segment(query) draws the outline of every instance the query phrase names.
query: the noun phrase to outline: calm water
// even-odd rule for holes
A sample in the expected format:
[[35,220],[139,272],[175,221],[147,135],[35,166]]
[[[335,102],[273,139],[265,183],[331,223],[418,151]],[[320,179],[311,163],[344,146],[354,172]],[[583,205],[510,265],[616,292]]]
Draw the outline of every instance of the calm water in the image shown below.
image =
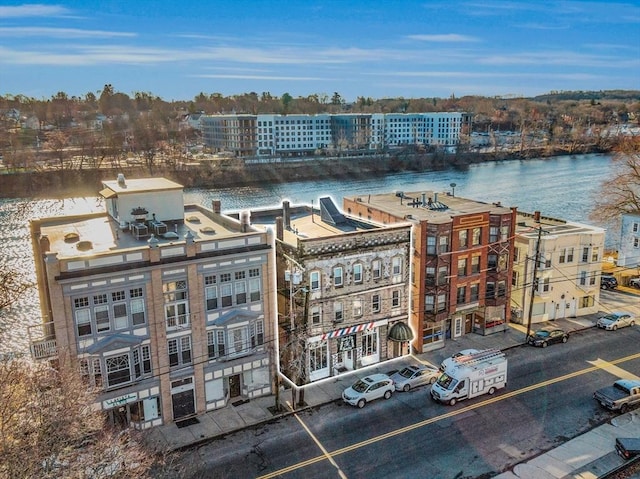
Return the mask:
[[[185,203],[202,203],[210,208],[212,200],[221,200],[223,212],[253,208],[280,205],[283,200],[289,200],[292,204],[309,203],[318,204],[319,197],[330,196],[341,206],[343,196],[395,191],[416,192],[430,190],[451,192],[451,183],[455,183],[455,195],[486,202],[500,202],[505,206],[517,206],[519,210],[528,212],[539,211],[544,215],[585,223],[595,224],[588,218],[601,183],[611,172],[612,159],[609,155],[580,155],[536,160],[508,161],[474,165],[465,170],[455,170],[420,173],[399,173],[363,180],[332,180],[324,182],[298,182],[260,187],[228,188],[212,190],[202,189],[185,189]],[[63,201],[47,200],[29,202],[18,199],[0,200],[0,256],[2,263],[23,275],[29,281],[36,280],[27,222],[34,217],[81,213],[103,209],[103,204],[94,197],[68,199]],[[40,322],[37,290],[33,289],[8,310],[0,311],[0,353],[9,351],[26,352],[28,345],[27,327]],[[607,234],[607,247],[615,249],[618,239],[614,234]]]

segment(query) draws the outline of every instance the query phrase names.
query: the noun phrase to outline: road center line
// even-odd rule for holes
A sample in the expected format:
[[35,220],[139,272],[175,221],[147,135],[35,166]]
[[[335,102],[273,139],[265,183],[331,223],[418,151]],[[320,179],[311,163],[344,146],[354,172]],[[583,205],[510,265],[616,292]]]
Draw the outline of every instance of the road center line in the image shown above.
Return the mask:
[[[543,387],[570,379],[601,369],[606,369],[597,361],[589,362],[593,364],[597,363],[599,364],[570,373],[513,391],[508,392],[499,396],[495,397],[431,418],[401,428],[336,450],[331,453],[327,452],[322,456],[318,456],[259,477],[255,479],[267,479],[276,477],[281,475],[319,462],[327,459],[327,456],[333,462],[333,457],[347,453],[389,438],[403,434],[433,423],[471,411],[475,409],[529,392]],[[607,365],[613,365],[640,358],[640,353],[631,355],[608,362]]]

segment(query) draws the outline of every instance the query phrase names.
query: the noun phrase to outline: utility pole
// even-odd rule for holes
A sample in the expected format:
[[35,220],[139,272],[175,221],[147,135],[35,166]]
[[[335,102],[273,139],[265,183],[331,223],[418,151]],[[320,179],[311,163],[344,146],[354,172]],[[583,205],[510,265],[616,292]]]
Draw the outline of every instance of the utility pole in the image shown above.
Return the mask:
[[539,261],[540,247],[541,237],[542,231],[542,227],[538,223],[538,232],[535,252],[534,257],[534,263],[532,280],[531,284],[531,288],[528,312],[527,331],[525,341],[527,341],[529,336],[531,332],[532,312],[534,301],[535,292],[536,292],[538,284],[537,279],[537,274]]

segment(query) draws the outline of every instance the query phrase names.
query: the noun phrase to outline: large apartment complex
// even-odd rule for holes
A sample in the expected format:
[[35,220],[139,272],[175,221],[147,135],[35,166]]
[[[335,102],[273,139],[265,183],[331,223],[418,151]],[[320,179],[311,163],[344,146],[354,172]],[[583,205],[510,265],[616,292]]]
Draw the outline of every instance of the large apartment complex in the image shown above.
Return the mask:
[[408,222],[412,223],[411,308],[410,323],[416,335],[412,343],[414,350],[420,353],[439,347],[446,338],[454,338],[467,333],[489,334],[504,330],[510,318],[510,298],[514,230],[516,210],[504,207],[498,203],[489,204],[433,191],[412,193],[401,192],[343,198],[343,209],[350,215],[387,225]]
[[100,193],[105,200],[106,211],[87,215],[45,218],[32,221],[31,231],[46,337],[33,345],[34,356],[41,359],[52,358],[79,366],[88,384],[99,391],[96,408],[108,414],[113,423],[143,428],[182,419],[223,407],[232,401],[272,394],[275,373],[274,350],[275,301],[273,236],[268,232],[251,227],[245,216],[238,220],[221,214],[218,201],[209,209],[196,205],[184,205],[182,185],[160,178],[126,179],[121,174],[116,181],[104,181]]
[[316,115],[296,114],[289,115],[271,114],[249,114],[203,115],[200,120],[205,145],[216,152],[225,151],[239,157],[302,155],[313,154],[318,151],[337,152],[362,150],[381,151],[386,148],[407,145],[435,146],[450,152],[455,151],[460,141],[460,136],[470,130],[471,115],[459,112],[441,113],[381,114],[320,114]]

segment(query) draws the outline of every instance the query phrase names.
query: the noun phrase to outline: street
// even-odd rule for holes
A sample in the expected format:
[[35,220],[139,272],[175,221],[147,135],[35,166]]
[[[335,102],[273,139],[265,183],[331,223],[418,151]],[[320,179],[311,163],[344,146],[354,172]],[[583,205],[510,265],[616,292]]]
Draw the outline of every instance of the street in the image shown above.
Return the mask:
[[[610,418],[615,414],[602,409],[592,398],[593,390],[611,384],[619,374],[640,374],[640,356],[637,345],[640,338],[640,328],[636,326],[615,331],[606,331],[593,328],[574,333],[566,344],[552,345],[545,349],[522,346],[507,350],[509,369],[508,386],[493,396],[483,396],[462,402],[452,407],[438,404],[429,399],[429,385],[406,393],[396,392],[390,400],[378,400],[359,410],[338,401],[251,429],[239,432],[182,453],[183,477],[195,478],[214,477],[297,477],[390,478],[416,475],[433,478],[467,478],[490,477],[526,459],[552,448]],[[637,314],[637,297],[607,291],[602,294],[603,310],[613,308],[630,309]]]

